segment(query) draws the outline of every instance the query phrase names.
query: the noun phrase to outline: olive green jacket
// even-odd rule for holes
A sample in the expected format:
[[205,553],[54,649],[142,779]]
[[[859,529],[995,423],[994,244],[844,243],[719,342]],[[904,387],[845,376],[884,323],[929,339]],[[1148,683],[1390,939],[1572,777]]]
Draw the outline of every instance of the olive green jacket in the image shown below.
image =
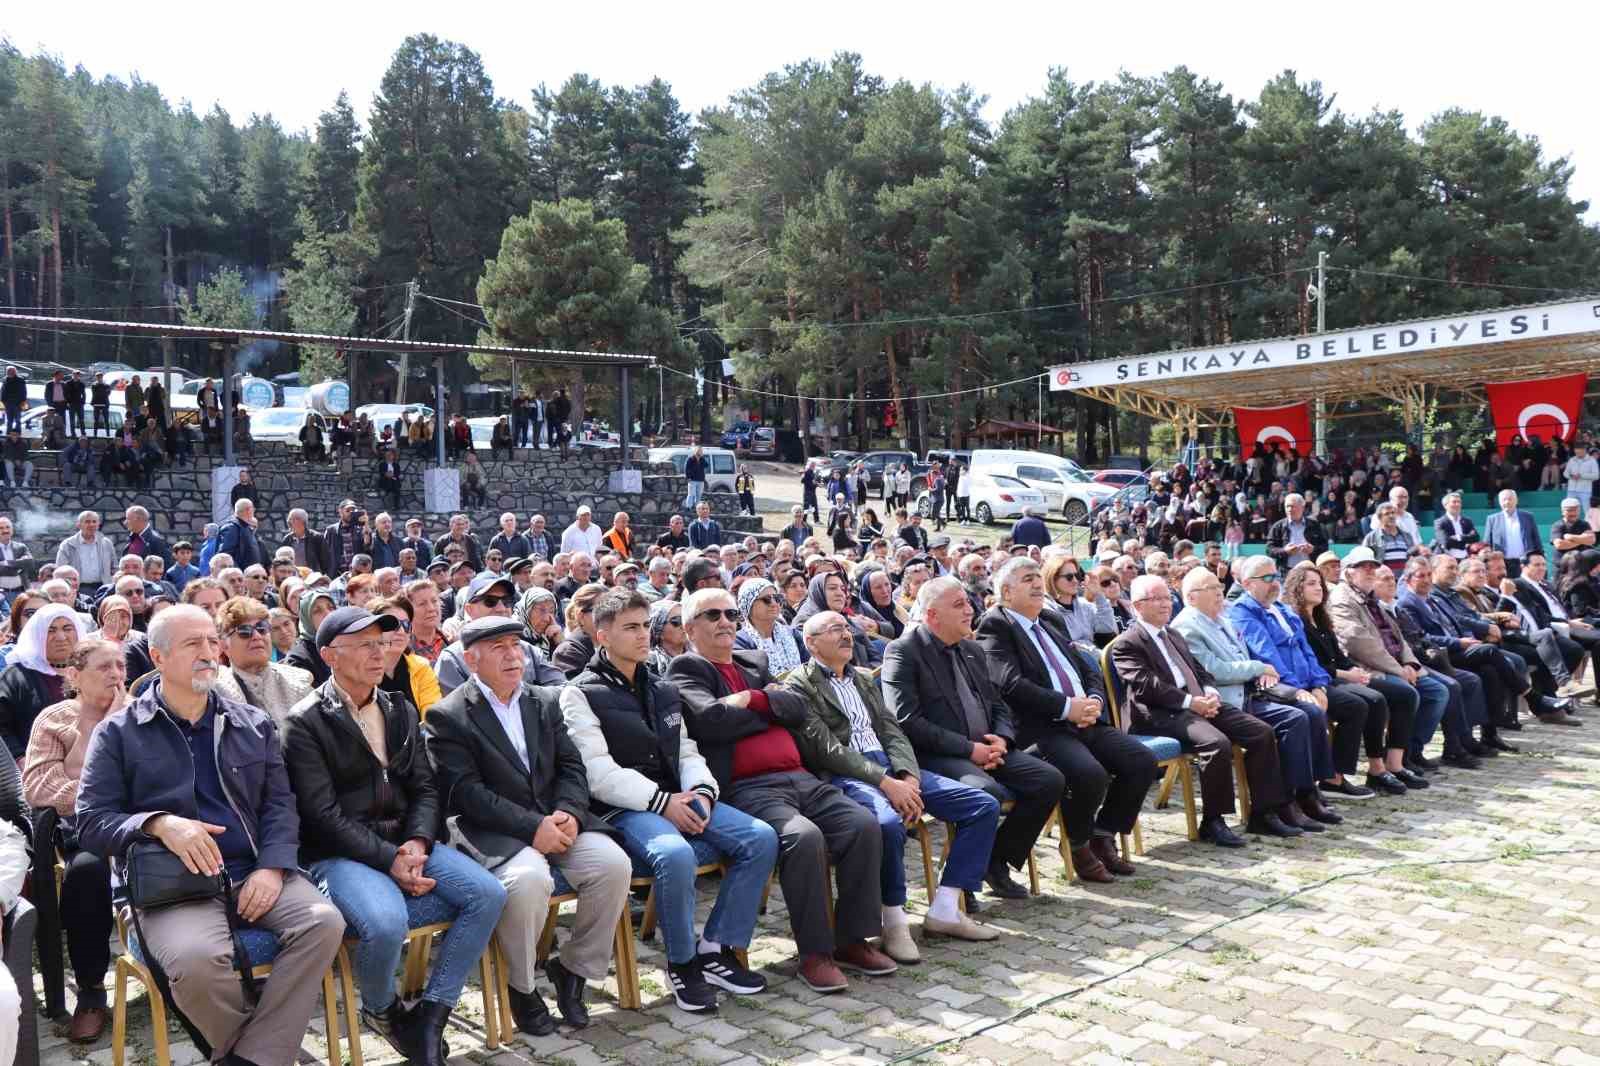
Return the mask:
[[[805,765],[819,775],[835,775],[854,778],[875,786],[884,777],[884,769],[850,747],[850,722],[830,682],[827,669],[814,660],[785,674],[782,681],[807,700],[807,719],[804,729],[791,730]],[[857,690],[872,719],[873,728],[895,775],[919,776],[919,767],[911,744],[894,717],[887,709],[875,680],[864,670],[851,666],[849,670]]]

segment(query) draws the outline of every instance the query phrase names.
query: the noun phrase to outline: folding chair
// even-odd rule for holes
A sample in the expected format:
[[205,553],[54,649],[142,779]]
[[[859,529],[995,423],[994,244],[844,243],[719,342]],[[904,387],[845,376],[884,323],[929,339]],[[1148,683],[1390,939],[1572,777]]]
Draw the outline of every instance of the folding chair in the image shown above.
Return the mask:
[[[1164,774],[1156,805],[1159,810],[1165,807],[1175,782],[1181,781],[1188,840],[1198,840],[1198,823],[1194,791],[1193,755],[1184,752],[1178,741],[1169,737],[1137,735],[1129,733],[1151,750]],[[1100,663],[1106,691],[1111,722],[1119,728],[1126,728],[1122,721],[1120,708],[1125,694],[1125,686],[1112,664],[1108,647],[1100,652]],[[1136,819],[1133,831],[1133,853],[1141,856],[1145,854],[1140,821]],[[1128,856],[1128,838],[1124,833],[1121,843],[1124,858]]]

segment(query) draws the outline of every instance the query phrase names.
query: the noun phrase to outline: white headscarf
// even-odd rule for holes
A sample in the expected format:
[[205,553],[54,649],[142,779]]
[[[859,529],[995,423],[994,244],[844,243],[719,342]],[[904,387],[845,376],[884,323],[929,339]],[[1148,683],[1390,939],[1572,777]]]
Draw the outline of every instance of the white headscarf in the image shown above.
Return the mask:
[[47,675],[54,676],[59,672],[49,664],[46,653],[46,637],[50,626],[57,618],[68,617],[73,621],[80,641],[87,635],[88,629],[82,617],[69,605],[52,603],[43,607],[29,619],[18,638],[16,648],[7,663],[20,665]]

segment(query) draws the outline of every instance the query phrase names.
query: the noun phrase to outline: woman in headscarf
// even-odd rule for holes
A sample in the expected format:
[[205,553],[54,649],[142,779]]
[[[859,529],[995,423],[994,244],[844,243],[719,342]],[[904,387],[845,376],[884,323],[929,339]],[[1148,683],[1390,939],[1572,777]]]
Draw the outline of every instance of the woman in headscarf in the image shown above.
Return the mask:
[[893,640],[902,635],[909,617],[895,601],[893,584],[886,570],[878,566],[864,567],[858,579],[858,589],[860,602],[864,610],[869,609],[874,613],[879,623],[879,636],[885,640]]
[[554,592],[535,585],[524,592],[516,607],[516,615],[523,623],[524,639],[535,646],[549,659],[564,638],[564,633],[557,619],[558,605]]
[[649,615],[651,653],[646,661],[651,670],[658,676],[664,677],[672,659],[688,650],[688,640],[682,624],[682,605],[680,601],[662,599],[651,605]]
[[852,608],[846,580],[842,574],[831,570],[814,575],[808,586],[807,598],[797,611],[793,623],[798,628],[813,615],[825,611],[833,611],[844,616],[851,627],[855,649],[853,659],[854,666],[875,667],[882,659],[881,640],[876,648],[872,639],[877,635],[877,623]]
[[131,629],[132,613],[130,602],[124,596],[113,594],[105,597],[96,610],[96,621],[99,628],[96,635],[119,644],[126,639]]
[[763,651],[767,654],[772,675],[778,677],[788,670],[802,665],[806,658],[792,629],[782,621],[782,597],[773,583],[763,578],[752,578],[744,582],[738,594],[737,603],[744,620],[735,638],[736,647]]
[[51,603],[40,608],[26,623],[7,667],[0,675],[0,737],[16,758],[25,752],[34,719],[45,709],[65,699],[65,669],[79,641],[88,635],[84,619],[68,605]]
[[8,664],[14,651],[21,632],[29,619],[42,607],[49,602],[48,598],[36,590],[20,591],[10,602],[8,621],[4,628],[5,645],[0,647],[0,669]]
[[312,675],[314,684],[320,686],[331,677],[331,669],[318,654],[316,646],[316,631],[324,617],[336,608],[332,594],[322,589],[306,590],[299,603],[299,638],[284,660],[287,665],[309,671]]

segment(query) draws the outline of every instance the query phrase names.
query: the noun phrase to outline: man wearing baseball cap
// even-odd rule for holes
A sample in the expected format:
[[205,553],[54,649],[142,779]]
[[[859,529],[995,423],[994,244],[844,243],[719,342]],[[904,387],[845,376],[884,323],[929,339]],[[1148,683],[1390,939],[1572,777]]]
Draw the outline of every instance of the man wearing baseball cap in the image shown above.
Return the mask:
[[[511,619],[518,595],[512,580],[506,576],[486,572],[477,576],[460,594],[464,599],[463,612],[469,622],[486,617]],[[436,667],[442,691],[449,692],[465,683],[470,675],[461,639],[450,644],[440,655]],[[565,675],[552,665],[540,649],[524,640],[525,648],[524,681],[530,685],[563,685],[566,680]]]
[[577,890],[577,917],[564,947],[545,964],[563,1019],[577,1028],[589,1023],[583,997],[585,982],[605,980],[616,926],[626,901],[633,868],[609,824],[592,813],[585,765],[563,721],[558,688],[527,685],[523,668],[527,650],[519,621],[487,613],[465,625],[460,638],[470,679],[430,710],[427,722],[429,752],[441,777],[452,781],[448,799],[452,827],[461,847],[491,871],[504,887],[508,901],[498,927],[499,943],[505,953],[513,1016],[519,1029],[533,1035],[549,1035],[557,1025],[535,987],[537,956],[553,893]]
[[[438,840],[444,823],[441,800],[420,732],[418,712],[405,698],[377,688],[384,674],[384,637],[400,629],[398,618],[344,606],[326,616],[317,629],[316,647],[332,676],[292,708],[284,726],[284,758],[300,811],[300,862],[344,916],[348,930],[358,938],[353,965],[361,988],[362,1015],[412,1063],[442,1066],[440,1047],[444,1027],[470,973],[492,937],[507,895],[497,880],[475,862]],[[433,919],[441,905],[450,921],[421,1001],[408,1011],[398,998],[394,978],[409,927]]]

